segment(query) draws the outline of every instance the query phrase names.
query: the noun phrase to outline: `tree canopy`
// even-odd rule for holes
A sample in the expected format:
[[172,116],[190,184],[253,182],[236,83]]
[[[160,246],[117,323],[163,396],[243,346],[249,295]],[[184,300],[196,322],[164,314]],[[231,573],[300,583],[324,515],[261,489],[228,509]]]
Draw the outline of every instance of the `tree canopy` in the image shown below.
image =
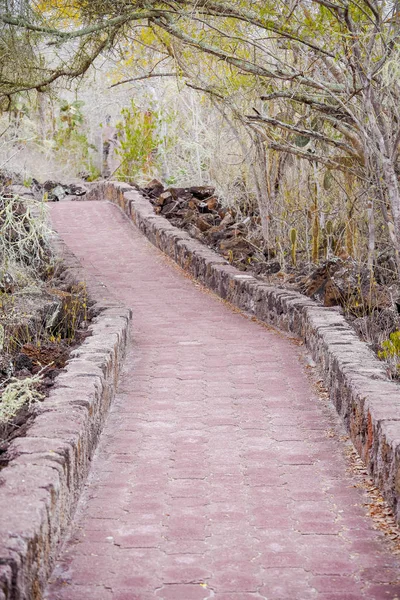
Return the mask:
[[400,14],[398,2],[375,0],[283,0],[276,2],[205,0],[72,0],[68,2],[45,0],[6,0],[0,11],[2,25],[0,67],[0,96],[4,107],[10,106],[14,94],[33,89],[44,91],[55,81],[80,77],[105,53],[111,53],[122,64],[132,66],[132,76],[115,81],[115,86],[136,78],[175,76],[195,88],[205,91],[218,103],[231,109],[234,114],[262,143],[264,148],[353,175],[365,190],[365,204],[376,202],[382,214],[400,266],[400,193],[398,177],[400,130],[399,99],[399,32]]

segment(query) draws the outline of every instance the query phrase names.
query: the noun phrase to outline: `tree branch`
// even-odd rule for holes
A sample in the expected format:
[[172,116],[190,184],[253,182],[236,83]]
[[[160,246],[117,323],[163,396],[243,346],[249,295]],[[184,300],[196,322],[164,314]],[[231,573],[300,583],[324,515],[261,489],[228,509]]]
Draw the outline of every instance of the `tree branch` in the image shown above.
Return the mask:
[[335,140],[325,135],[315,131],[301,128],[293,125],[288,124],[273,118],[260,115],[250,115],[245,117],[251,121],[263,122],[276,127],[307,137],[311,137],[319,141],[324,142],[335,147],[343,150],[349,154],[355,156],[353,149],[347,144],[338,140]]
[[261,96],[260,99],[264,101],[268,101],[281,98],[291,100],[298,103],[311,106],[320,112],[332,115],[339,119],[346,119],[350,118],[350,115],[342,110],[335,106],[324,103],[312,96],[308,95],[284,91],[278,91],[270,94]]
[[[216,1],[204,0],[197,0],[196,7],[197,12],[211,16],[229,17],[233,17],[238,20],[243,21],[265,30],[273,32],[293,41],[295,41],[319,53],[335,58],[335,55],[327,51],[313,43],[296,35],[287,29],[280,27],[275,23],[270,20],[260,20],[255,13],[247,10],[240,10]],[[193,2],[185,0],[176,0],[178,4],[182,4],[188,6],[193,7]]]
[[42,33],[65,40],[69,40],[90,35],[94,33],[99,33],[106,30],[120,26],[130,21],[136,20],[147,19],[158,16],[162,16],[163,11],[147,10],[145,11],[131,11],[102,23],[98,23],[75,31],[61,31],[57,29],[36,25],[27,21],[21,17],[13,17],[7,14],[0,14],[0,22],[34,32]]
[[169,18],[167,21],[164,14],[164,19],[158,18],[151,19],[151,21],[174,37],[179,39],[185,43],[206,53],[217,57],[240,70],[260,77],[285,80],[290,81],[296,80],[303,84],[319,89],[330,90],[334,93],[344,91],[344,87],[340,85],[332,84],[325,82],[320,83],[307,77],[302,73],[296,72],[290,73],[279,70],[272,71],[245,59],[241,59],[227,53],[223,50],[192,37],[176,27]]
[[179,73],[174,72],[176,73],[149,73],[145,75],[127,79],[117,82],[108,87],[110,89],[120,85],[137,81],[146,80],[151,78],[166,77],[179,77]]

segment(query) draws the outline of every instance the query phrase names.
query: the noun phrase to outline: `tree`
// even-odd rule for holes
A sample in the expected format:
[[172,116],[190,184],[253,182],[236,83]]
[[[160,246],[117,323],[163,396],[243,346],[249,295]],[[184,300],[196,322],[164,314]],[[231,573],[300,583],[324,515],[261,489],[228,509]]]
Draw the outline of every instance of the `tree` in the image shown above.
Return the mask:
[[[3,97],[24,89],[42,89],[60,77],[74,77],[84,73],[103,51],[113,48],[125,57],[128,48],[143,46],[143,32],[151,37],[155,59],[148,71],[148,77],[171,72],[169,61],[175,61],[174,72],[215,97],[228,102],[234,86],[253,87],[262,99],[251,115],[245,112],[239,115],[264,142],[266,148],[352,175],[365,189],[366,204],[376,203],[381,211],[396,255],[397,266],[400,273],[400,194],[398,174],[400,132],[399,37],[400,10],[398,2],[375,0],[283,0],[279,2],[259,2],[204,0],[173,0],[166,2],[155,0],[74,0],[69,7],[70,15],[55,2],[43,2],[19,15],[3,9],[0,16],[6,34],[35,40],[35,57],[43,65],[24,76],[1,78],[0,91]],[[54,52],[50,62],[43,62],[43,43]]]

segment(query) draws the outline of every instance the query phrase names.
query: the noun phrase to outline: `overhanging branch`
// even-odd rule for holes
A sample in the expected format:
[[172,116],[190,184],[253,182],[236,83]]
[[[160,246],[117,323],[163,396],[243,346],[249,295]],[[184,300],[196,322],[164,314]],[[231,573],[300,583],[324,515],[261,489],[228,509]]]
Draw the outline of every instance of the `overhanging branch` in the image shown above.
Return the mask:
[[345,151],[349,154],[355,155],[354,151],[349,145],[342,141],[331,138],[326,135],[316,131],[302,128],[281,121],[274,118],[263,116],[258,114],[256,115],[249,115],[245,117],[250,121],[262,122],[268,124],[306,137],[310,137],[319,141],[323,142]]

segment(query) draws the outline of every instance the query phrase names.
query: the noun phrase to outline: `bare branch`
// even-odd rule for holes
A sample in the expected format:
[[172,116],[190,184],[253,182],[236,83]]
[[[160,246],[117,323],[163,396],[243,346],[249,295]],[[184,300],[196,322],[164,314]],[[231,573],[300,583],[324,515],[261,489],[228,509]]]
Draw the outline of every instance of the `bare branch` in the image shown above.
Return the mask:
[[176,73],[149,73],[142,76],[135,77],[119,81],[109,86],[109,89],[113,88],[120,85],[137,81],[147,80],[151,78],[175,77],[179,77],[179,73],[175,72]]
[[349,114],[340,109],[336,106],[327,104],[317,98],[307,94],[300,94],[296,92],[278,91],[270,94],[261,96],[260,99],[264,101],[269,101],[281,98],[291,100],[298,103],[308,105],[322,113],[332,115],[339,119],[349,119]]
[[273,118],[260,115],[251,115],[246,117],[248,120],[252,121],[263,122],[268,124],[303,136],[310,137],[319,141],[327,143],[337,148],[344,150],[349,154],[354,155],[353,149],[345,143],[339,140],[336,140],[316,131],[305,129],[289,124],[283,122]]
[[0,22],[29,31],[46,34],[50,36],[57,37],[61,39],[68,40],[87,36],[121,26],[127,22],[144,19],[148,19],[153,17],[162,15],[164,11],[150,11],[131,11],[117,17],[74,31],[61,31],[57,29],[36,25],[27,21],[21,17],[16,18],[6,14],[0,14]]

